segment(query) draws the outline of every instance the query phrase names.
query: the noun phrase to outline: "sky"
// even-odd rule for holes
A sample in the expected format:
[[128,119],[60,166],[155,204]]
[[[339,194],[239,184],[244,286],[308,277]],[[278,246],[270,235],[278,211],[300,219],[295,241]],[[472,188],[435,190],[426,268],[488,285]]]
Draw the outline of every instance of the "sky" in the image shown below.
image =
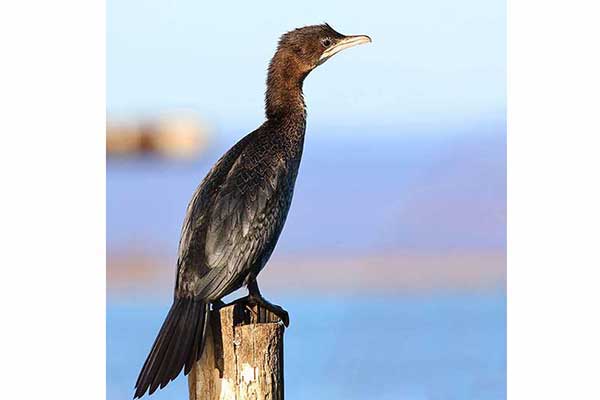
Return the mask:
[[126,117],[183,109],[192,109],[220,131],[237,136],[259,125],[263,119],[264,85],[267,64],[282,33],[300,26],[327,22],[344,34],[368,34],[374,42],[341,53],[311,73],[304,86],[310,126],[316,127],[368,125],[375,128],[378,134],[394,133],[393,127],[411,127],[443,134],[447,128],[491,120],[504,121],[506,97],[506,53],[505,2],[501,0],[479,1],[470,0],[372,1],[368,2],[338,1],[323,2],[308,0],[284,6],[278,1],[247,2],[218,2],[147,0],[107,1],[107,106],[109,117]]

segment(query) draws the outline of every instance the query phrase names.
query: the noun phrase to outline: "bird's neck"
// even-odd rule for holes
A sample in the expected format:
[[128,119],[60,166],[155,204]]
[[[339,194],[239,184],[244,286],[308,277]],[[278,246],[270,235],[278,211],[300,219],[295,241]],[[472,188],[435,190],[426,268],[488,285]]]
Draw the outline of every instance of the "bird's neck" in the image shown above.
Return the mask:
[[302,90],[303,81],[307,74],[298,64],[291,53],[284,49],[279,49],[271,61],[268,71],[265,110],[267,119],[280,121],[289,120],[305,121],[306,117],[305,105]]

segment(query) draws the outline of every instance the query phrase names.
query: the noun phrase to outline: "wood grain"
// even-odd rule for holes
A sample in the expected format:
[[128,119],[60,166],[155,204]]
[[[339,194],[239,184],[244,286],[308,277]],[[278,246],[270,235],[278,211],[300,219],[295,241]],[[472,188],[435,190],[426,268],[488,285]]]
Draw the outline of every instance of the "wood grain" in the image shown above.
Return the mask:
[[266,310],[254,306],[250,307],[241,303],[211,312],[210,327],[202,357],[194,366],[188,377],[189,393],[189,400],[284,400],[283,360],[283,343],[284,327],[278,317]]

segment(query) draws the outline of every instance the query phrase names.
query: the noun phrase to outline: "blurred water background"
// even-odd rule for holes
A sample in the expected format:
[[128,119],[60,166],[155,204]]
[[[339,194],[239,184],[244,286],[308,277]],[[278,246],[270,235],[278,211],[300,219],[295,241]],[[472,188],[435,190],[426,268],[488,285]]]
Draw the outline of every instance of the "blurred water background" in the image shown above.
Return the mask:
[[[211,130],[199,155],[180,159],[150,155],[107,159],[107,267],[108,289],[107,326],[107,398],[129,400],[136,377],[171,302],[179,233],[189,197],[216,159],[234,143],[261,123],[265,70],[279,34],[294,27],[326,21],[343,33],[367,33],[373,38],[373,44],[343,52],[311,74],[305,82],[308,122],[304,156],[289,217],[272,259],[259,280],[264,295],[289,310],[292,324],[286,332],[285,363],[286,398],[293,399],[503,399],[506,395],[506,130],[505,107],[505,2],[496,0],[488,2],[426,0],[418,3],[376,1],[368,3],[306,1],[290,9],[274,1],[226,5],[213,2],[107,1],[107,111],[109,120],[152,118],[166,112],[195,113]],[[153,396],[158,399],[186,398],[186,379],[181,377]]]

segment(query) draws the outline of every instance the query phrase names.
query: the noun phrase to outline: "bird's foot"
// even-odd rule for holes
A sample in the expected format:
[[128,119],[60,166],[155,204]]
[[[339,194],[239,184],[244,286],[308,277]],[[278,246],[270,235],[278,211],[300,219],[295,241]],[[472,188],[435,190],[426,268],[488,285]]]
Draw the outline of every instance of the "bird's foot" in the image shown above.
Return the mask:
[[279,317],[285,326],[285,327],[289,327],[289,316],[288,312],[281,307],[270,302],[260,295],[254,294],[250,294],[247,298],[248,304],[252,305],[256,305],[270,311],[271,312]]
[[253,306],[257,306],[264,309],[269,311],[279,317],[283,323],[287,328],[289,325],[289,316],[288,312],[281,307],[272,303],[268,301],[260,295],[250,294],[251,295],[244,296],[226,304],[223,301],[213,302],[217,310],[230,306],[241,305],[249,307]]

